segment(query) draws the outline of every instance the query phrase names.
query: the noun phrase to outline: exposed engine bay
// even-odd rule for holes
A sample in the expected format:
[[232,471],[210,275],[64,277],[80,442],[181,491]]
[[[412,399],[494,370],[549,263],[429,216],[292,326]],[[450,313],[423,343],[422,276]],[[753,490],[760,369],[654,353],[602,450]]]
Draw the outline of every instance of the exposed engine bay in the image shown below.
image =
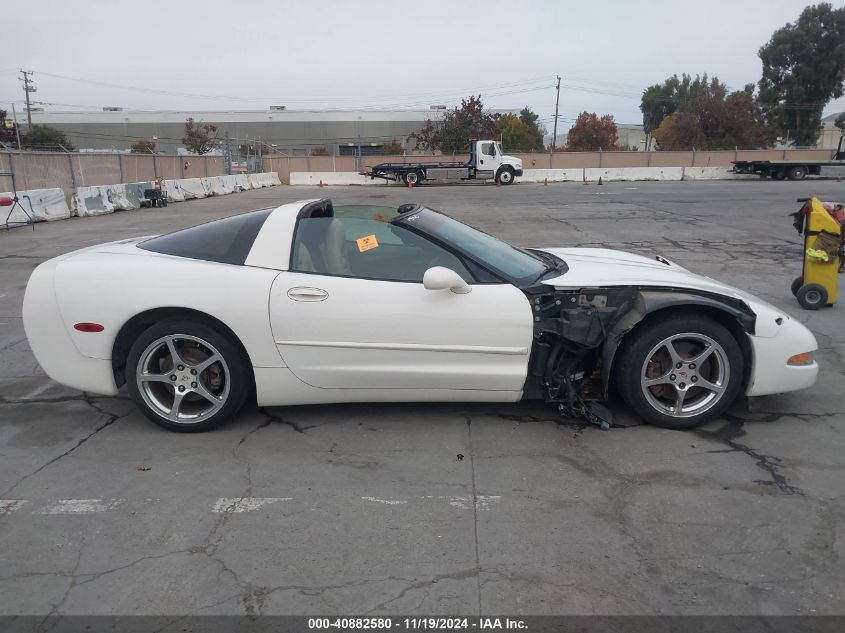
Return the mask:
[[732,298],[684,289],[624,287],[577,289],[560,289],[544,286],[524,289],[531,303],[534,315],[534,339],[524,393],[525,399],[541,399],[558,405],[561,415],[581,418],[604,429],[612,425],[611,411],[600,402],[607,400],[612,362],[624,336],[649,314],[670,307],[691,306],[710,311],[717,310],[749,334],[753,334],[756,316],[744,302]]

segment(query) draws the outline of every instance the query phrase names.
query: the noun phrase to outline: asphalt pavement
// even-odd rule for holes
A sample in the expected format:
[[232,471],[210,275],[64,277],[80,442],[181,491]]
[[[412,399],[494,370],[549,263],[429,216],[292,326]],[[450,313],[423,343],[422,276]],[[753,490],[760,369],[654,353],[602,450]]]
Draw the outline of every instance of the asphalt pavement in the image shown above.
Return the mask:
[[[764,614],[768,615],[845,614],[845,379],[845,303],[815,312],[802,311],[789,290],[801,267],[801,242],[788,217],[805,195],[843,201],[845,184],[832,181],[776,182],[750,181],[580,184],[389,187],[279,187],[97,217],[54,222],[0,233],[0,615],[95,614]],[[164,232],[242,211],[325,195],[338,203],[425,203],[520,246],[598,245],[664,257],[757,294],[807,324],[820,342],[821,377],[813,389],[760,399],[752,412],[740,401],[723,418],[695,431],[677,432],[642,425],[617,402],[612,403],[617,426],[608,431],[561,418],[545,404],[363,404],[257,409],[253,404],[220,430],[198,435],[168,434],[137,412],[124,389],[117,398],[94,397],[54,384],[42,373],[29,349],[19,313],[30,270],[47,258],[99,242]]]

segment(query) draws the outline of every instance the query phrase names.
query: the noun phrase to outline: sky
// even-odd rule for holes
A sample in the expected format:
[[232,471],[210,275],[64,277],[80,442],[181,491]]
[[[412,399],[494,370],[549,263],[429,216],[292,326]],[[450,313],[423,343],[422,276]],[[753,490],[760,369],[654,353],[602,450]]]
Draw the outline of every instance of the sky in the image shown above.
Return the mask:
[[[757,52],[776,29],[797,18],[806,3],[794,0],[694,1],[686,0],[485,0],[427,0],[423,2],[318,0],[168,1],[30,0],[15,7],[15,29],[6,29],[0,42],[0,108],[22,107],[23,95],[18,69],[33,70],[37,93],[32,96],[50,111],[97,109],[107,106],[149,110],[267,110],[271,104],[297,108],[370,108],[452,106],[470,94],[481,94],[485,106],[495,108],[532,108],[551,132],[555,102],[555,76],[561,75],[559,134],[582,110],[611,115],[621,124],[640,124],[639,99],[644,88],[677,73],[709,73],[736,89],[758,81],[762,70]],[[827,106],[824,114],[845,109],[845,98]]]

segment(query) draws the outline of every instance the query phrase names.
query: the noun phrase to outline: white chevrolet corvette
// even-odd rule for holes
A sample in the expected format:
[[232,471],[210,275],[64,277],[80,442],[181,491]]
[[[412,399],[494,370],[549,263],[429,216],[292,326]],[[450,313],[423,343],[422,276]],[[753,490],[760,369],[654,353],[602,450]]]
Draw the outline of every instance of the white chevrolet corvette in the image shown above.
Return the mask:
[[34,354],[45,372],[59,383],[94,394],[114,395],[125,382],[137,406],[154,422],[175,431],[205,431],[235,414],[252,394],[261,406],[364,401],[469,401],[508,402],[538,398],[599,423],[608,421],[602,405],[611,385],[644,421],[671,428],[689,428],[721,414],[741,392],[751,397],[800,389],[813,385],[819,369],[811,354],[818,348],[813,333],[780,310],[740,290],[693,273],[658,256],[653,259],[612,250],[588,248],[519,249],[426,207],[337,206],[325,199],[304,201],[227,218],[162,236],[117,241],[63,255],[37,266],[29,281],[23,305],[24,326]]

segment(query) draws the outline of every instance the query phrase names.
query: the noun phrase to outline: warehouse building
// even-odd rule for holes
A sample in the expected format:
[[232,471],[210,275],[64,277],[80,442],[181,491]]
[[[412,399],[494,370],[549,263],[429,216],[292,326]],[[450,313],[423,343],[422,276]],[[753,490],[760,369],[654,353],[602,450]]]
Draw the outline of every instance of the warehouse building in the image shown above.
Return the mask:
[[[442,117],[447,106],[399,110],[364,109],[356,110],[293,110],[280,105],[265,111],[146,111],[105,108],[101,111],[59,112],[32,110],[32,124],[54,127],[66,133],[70,141],[77,149],[110,150],[126,150],[136,141],[155,141],[157,152],[174,153],[181,147],[187,118],[216,126],[220,140],[228,137],[233,150],[240,144],[260,144],[265,150],[294,155],[324,154],[345,155],[367,155],[380,154],[385,146],[398,143],[406,149],[414,145],[408,142],[409,135],[420,130],[428,119],[436,120]],[[490,110],[494,113],[518,113],[518,110]],[[26,125],[25,117],[18,113],[18,124]]]

